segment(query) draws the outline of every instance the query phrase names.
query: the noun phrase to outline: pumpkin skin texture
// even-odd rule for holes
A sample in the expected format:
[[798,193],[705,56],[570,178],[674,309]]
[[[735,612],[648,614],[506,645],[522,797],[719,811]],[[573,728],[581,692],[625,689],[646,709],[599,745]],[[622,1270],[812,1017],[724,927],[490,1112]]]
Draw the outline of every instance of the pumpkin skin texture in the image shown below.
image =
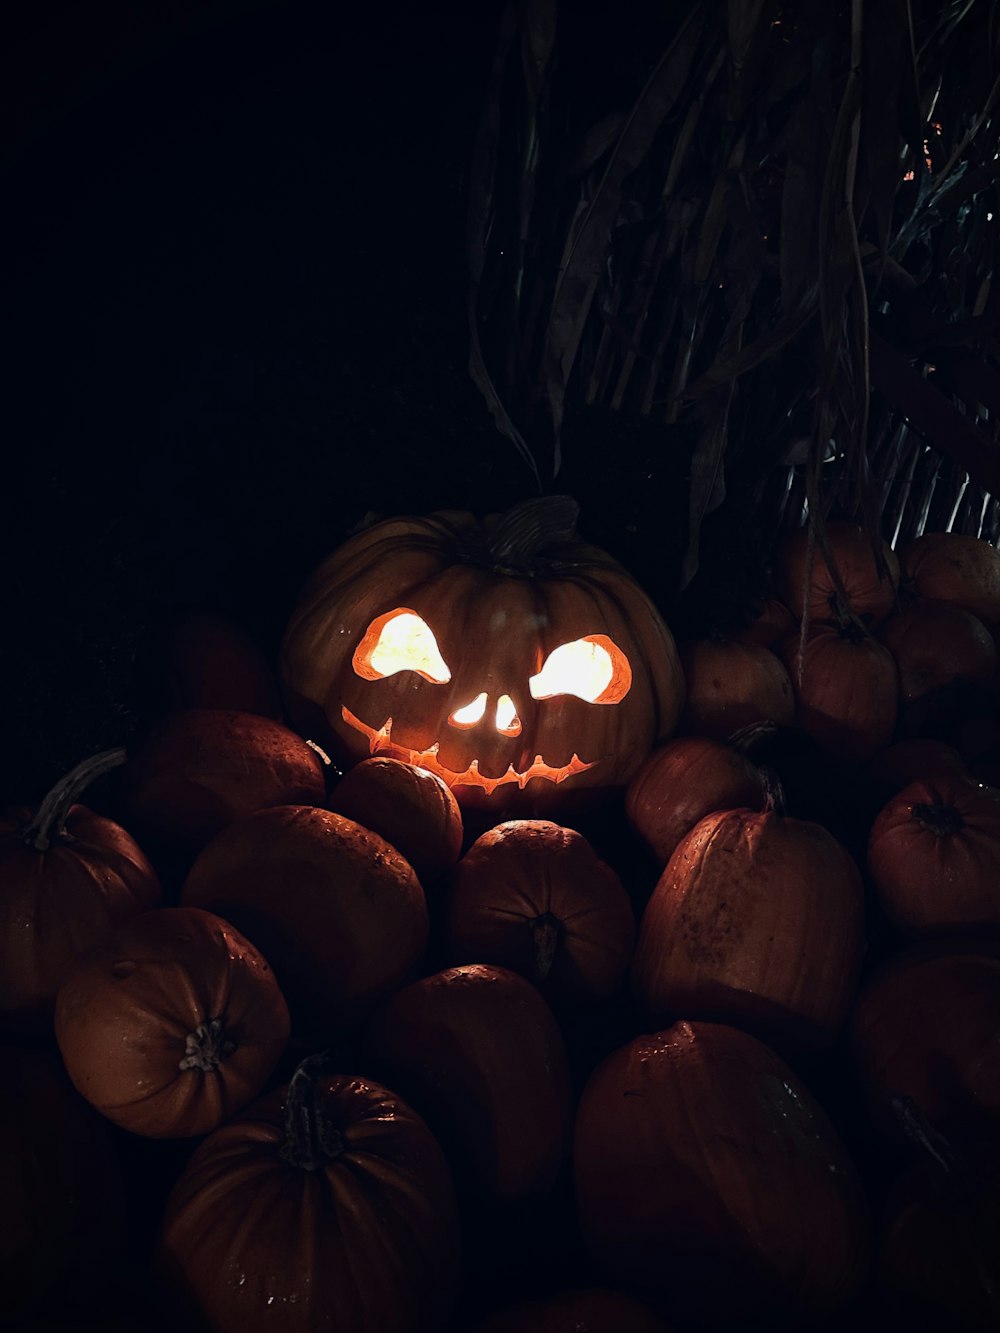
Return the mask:
[[865,762],[888,743],[895,728],[898,704],[898,672],[891,654],[880,642],[853,629],[818,623],[811,626],[802,645],[797,632],[783,642],[781,654],[791,679],[796,700],[796,724],[834,757],[851,762]]
[[[387,520],[353,536],[312,575],[286,631],[280,662],[287,712],[301,733],[311,735],[346,765],[381,753],[432,769],[451,786],[466,816],[474,809],[493,824],[505,816],[560,818],[558,812],[592,805],[624,786],[650,749],[673,732],[683,703],[683,679],[673,637],[649,598],[608,554],[577,539],[559,497],[547,497],[485,522],[459,511]],[[541,672],[555,650],[586,641],[612,665],[606,687],[574,693]],[[415,618],[436,662],[391,670],[378,665],[376,637],[403,607]]]
[[892,653],[898,667],[901,701],[908,703],[933,691],[961,680],[988,680],[993,677],[996,665],[996,648],[992,636],[983,623],[957,605],[921,598],[888,619],[880,629],[878,638]]
[[215,1333],[437,1333],[444,1326],[455,1288],[458,1259],[458,1224],[453,1185],[442,1151],[421,1118],[394,1093],[361,1077],[318,1075],[306,1110],[317,1129],[315,1142],[305,1146],[294,1137],[289,1115],[295,1084],[263,1100],[207,1138],[192,1158],[168,1199],[156,1263],[165,1284],[178,1288]]
[[72,1087],[55,1054],[10,1046],[0,1052],[4,1077],[0,1081],[0,1132],[7,1147],[0,1159],[0,1324],[17,1323],[59,1301],[72,1310],[98,1298],[115,1277],[124,1246],[125,1206],[121,1180],[104,1124]]
[[[832,555],[847,596],[848,610],[868,625],[878,625],[894,608],[900,572],[898,559],[887,542],[881,540],[881,552],[886,568],[885,575],[881,577],[869,540],[860,526],[837,519],[826,524],[826,532]],[[775,563],[774,579],[778,595],[798,620],[808,616],[809,621],[837,623],[844,619],[844,612],[829,566],[817,543],[814,548],[810,582],[806,583],[809,530],[803,527],[790,534],[782,541]]]
[[850,854],[821,825],[776,814],[733,809],[708,815],[681,841],[661,876],[643,914],[633,967],[633,984],[640,1005],[650,1015],[681,1014],[743,1026],[783,1051],[830,1046],[845,1021],[859,978],[863,947],[863,884]]
[[754,644],[704,639],[682,643],[679,652],[687,686],[687,697],[681,720],[681,728],[685,733],[708,737],[723,741],[742,728],[759,722],[772,721],[780,725],[791,725],[795,709],[791,685],[786,668],[770,649]]
[[892,1108],[893,1097],[909,1097],[934,1129],[957,1135],[982,1127],[995,1134],[1000,1115],[1000,947],[977,941],[941,941],[914,946],[884,963],[865,985],[850,1021],[850,1046],[872,1119],[881,1132],[898,1140],[903,1134]]
[[1000,553],[989,541],[951,532],[925,533],[907,545],[901,553],[903,576],[917,596],[949,602],[965,610],[989,627],[1000,621]]
[[550,1009],[531,983],[505,968],[479,963],[448,969],[407,986],[379,1008],[369,1024],[365,1044],[366,1059],[376,1075],[391,1083],[426,1118],[452,1162],[458,1182],[476,1184],[495,1199],[513,1201],[547,1192],[571,1148],[572,1096],[566,1046]]
[[681,1022],[668,1029],[640,1036],[604,1060],[587,1080],[577,1113],[574,1158],[578,1214],[591,1258],[615,1279],[662,1299],[670,1315],[706,1323],[786,1307],[817,1314],[846,1302],[862,1281],[869,1248],[869,1227],[862,1188],[853,1165],[822,1109],[779,1057],[749,1034],[723,1025]]
[[577,832],[546,820],[509,821],[480,836],[457,866],[451,882],[446,911],[450,958],[457,965],[474,959],[507,967],[530,980],[556,1010],[607,999],[616,994],[624,983],[634,948],[636,925],[631,902],[616,872],[596,855],[589,842]]
[[314,750],[289,728],[259,715],[219,709],[188,709],[171,712],[144,736],[131,754],[123,773],[125,803],[130,826],[151,850],[192,859],[215,835],[232,822],[259,809],[288,804],[321,804],[325,798],[325,779],[322,762]]
[[629,824],[649,848],[661,868],[666,865],[681,839],[703,818],[717,810],[740,808],[762,809],[766,798],[761,772],[748,758],[732,747],[708,738],[680,736],[654,751],[636,774],[626,791],[625,812]]
[[184,1138],[208,1133],[258,1095],[285,1048],[289,1033],[288,1010],[273,973],[261,954],[227,922],[201,909],[186,907],[151,911],[119,931],[110,947],[80,964],[58,993],[55,1022],[56,1038],[67,1070],[78,1091],[105,1116],[129,1132],[155,1138]]
[[522,1302],[499,1311],[475,1324],[470,1333],[670,1333],[669,1326],[650,1308],[622,1292],[609,1288],[585,1288],[563,1292],[541,1299]]
[[425,894],[412,868],[399,852],[375,833],[341,815],[316,807],[292,805],[256,812],[220,833],[195,861],[182,887],[181,902],[218,913],[258,944],[270,962],[291,1009],[293,1028],[300,1033],[341,1031],[353,1025],[376,1001],[412,978],[425,950],[429,927]]
[[901,790],[882,810],[869,832],[868,869],[881,903],[897,929],[910,937],[984,928],[1000,929],[1000,790],[979,786],[962,778],[934,782],[918,781]]
[[460,807],[450,787],[436,774],[392,758],[374,756],[355,765],[338,782],[327,803],[328,808],[374,831],[399,850],[412,866],[425,889],[454,867],[461,853],[464,831]]
[[130,833],[115,822],[76,802],[74,796],[105,764],[105,755],[85,762],[54,787],[37,810],[17,808],[0,817],[0,1016],[7,1027],[30,1029],[50,1026],[57,990],[78,959],[110,938],[115,928],[158,903],[162,890],[155,870]]

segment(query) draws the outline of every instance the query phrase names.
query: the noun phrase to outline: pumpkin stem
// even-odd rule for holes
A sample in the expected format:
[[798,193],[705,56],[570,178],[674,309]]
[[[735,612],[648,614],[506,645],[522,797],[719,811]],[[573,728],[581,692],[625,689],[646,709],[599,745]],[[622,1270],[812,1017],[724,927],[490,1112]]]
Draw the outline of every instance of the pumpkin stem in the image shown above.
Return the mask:
[[767,765],[761,765],[760,770],[764,791],[764,813],[784,816],[787,810],[787,802],[784,788],[779,775],[776,770]]
[[920,803],[912,806],[912,816],[928,831],[940,837],[952,836],[964,827],[964,821],[959,811],[952,806],[935,803]]
[[58,780],[42,801],[34,817],[23,833],[24,841],[40,852],[47,851],[54,841],[67,837],[64,826],[68,813],[86,787],[100,775],[127,762],[127,753],[125,747],[116,747],[87,758]]
[[575,500],[567,496],[548,496],[530,499],[514,506],[499,518],[487,537],[489,556],[497,568],[529,572],[535,556],[548,546],[574,540],[579,508]]
[[331,1122],[321,1102],[318,1081],[328,1069],[325,1053],[308,1057],[298,1065],[289,1083],[285,1100],[284,1141],[279,1151],[282,1160],[295,1167],[310,1171],[318,1169],[327,1161],[336,1159],[346,1151],[346,1145],[342,1134]]
[[532,919],[531,924],[533,941],[532,972],[531,980],[537,985],[544,981],[550,972],[563,932],[562,923],[549,912]]
[[179,1069],[183,1071],[194,1069],[207,1073],[215,1070],[227,1056],[236,1049],[235,1043],[226,1036],[221,1019],[217,1018],[199,1025],[192,1033],[187,1034],[185,1045],[185,1056],[179,1062]]

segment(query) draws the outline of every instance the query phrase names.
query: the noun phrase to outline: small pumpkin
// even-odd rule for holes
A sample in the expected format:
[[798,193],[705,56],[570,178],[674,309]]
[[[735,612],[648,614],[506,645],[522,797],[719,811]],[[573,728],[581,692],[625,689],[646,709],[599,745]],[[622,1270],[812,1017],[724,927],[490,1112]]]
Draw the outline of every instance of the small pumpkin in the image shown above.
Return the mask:
[[518,820],[505,822],[480,836],[459,863],[452,878],[445,908],[450,961],[458,965],[474,960],[502,965],[528,978],[556,1009],[605,1000],[616,994],[625,982],[635,943],[635,920],[630,900],[618,876],[580,833],[547,820]]
[[189,1315],[199,1316],[217,1333],[439,1333],[447,1319],[457,1283],[459,1244],[457,1212],[452,1179],[441,1149],[420,1116],[394,1093],[368,1079],[330,1073],[316,1056],[300,1064],[287,1088],[278,1090],[208,1137],[196,1151],[168,1198],[157,1254],[157,1267],[166,1288],[182,1292]]
[[383,756],[374,756],[355,765],[340,778],[327,801],[327,807],[375,832],[400,851],[413,868],[425,889],[453,868],[461,853],[464,832],[461,811],[453,792],[438,775],[399,760]]
[[57,990],[77,960],[110,938],[116,927],[157,904],[162,890],[155,870],[130,833],[119,824],[79,803],[78,798],[95,778],[125,762],[125,751],[117,748],[84,760],[55,785],[36,809],[21,807],[8,811],[0,820],[0,1017],[8,1027],[37,1028],[50,1025]]
[[785,1063],[756,1038],[729,1026],[687,1021],[636,1038],[606,1058],[589,1077],[578,1107],[573,1155],[578,1215],[591,1259],[615,1280],[662,1302],[671,1314],[709,1324],[787,1308],[816,1315],[845,1304],[858,1289],[867,1267],[870,1239],[865,1195],[855,1168],[824,1111]]
[[772,649],[795,628],[795,617],[791,611],[784,603],[774,596],[766,596],[759,611],[743,629],[736,632],[733,637],[740,642],[757,644]]
[[993,677],[996,665],[996,647],[992,636],[983,624],[968,612],[953,604],[924,598],[915,601],[888,619],[879,630],[879,639],[892,653],[898,669],[901,701],[907,703],[957,681],[989,680]]
[[701,819],[717,810],[739,808],[762,809],[766,799],[765,785],[760,771],[752,761],[734,747],[706,737],[678,737],[657,748],[648,758],[632,780],[626,792],[625,813],[629,824],[647,846],[661,867],[665,866],[679,842]]
[[850,854],[819,824],[787,817],[772,809],[761,812],[738,808],[705,816],[679,844],[663,872],[643,913],[632,972],[634,990],[644,1011],[658,1018],[666,1014],[738,1024],[782,1049],[830,1046],[845,1021],[859,978],[863,948],[864,892],[860,874]]
[[193,708],[174,711],[157,722],[132,748],[123,775],[124,801],[130,824],[154,851],[191,860],[223,827],[256,810],[292,803],[320,805],[325,799],[326,789],[323,761],[312,747],[287,727],[260,715],[220,709]]
[[917,780],[898,792],[881,811],[870,830],[867,859],[870,876],[887,915],[904,935],[914,936],[992,928],[1000,931],[1000,790],[983,787],[963,778],[944,778],[937,781]]
[[781,644],[781,655],[791,679],[796,702],[795,724],[834,757],[851,762],[865,762],[888,743],[895,729],[898,705],[898,671],[889,649],[851,623],[841,626],[815,622],[802,641],[797,632]]
[[791,725],[795,709],[791,684],[785,666],[769,648],[735,640],[701,639],[684,642],[679,650],[687,687],[687,696],[680,725],[685,733],[725,740],[742,728],[761,722]]
[[193,907],[152,910],[118,931],[111,945],[79,964],[58,992],[54,1031],[67,1070],[77,1090],[108,1119],[133,1133],[156,1138],[191,1137],[209,1132],[258,1095],[286,1046],[289,1033],[288,1009],[271,969],[256,948],[225,920]]
[[504,815],[557,818],[559,810],[594,803],[623,788],[651,748],[673,732],[683,703],[684,683],[673,637],[652,602],[614,558],[575,536],[576,504],[565,497],[545,497],[480,522],[469,513],[439,512],[427,517],[388,519],[354,535],[312,574],[286,631],[280,663],[287,708],[294,725],[347,765],[380,753],[430,769],[448,782],[466,814],[474,808],[494,823]]
[[810,528],[802,527],[784,537],[776,554],[774,576],[776,593],[798,619],[808,618],[810,622],[841,623],[853,615],[870,626],[878,625],[894,608],[900,572],[898,559],[888,543],[881,538],[876,551],[861,526],[845,520],[832,520],[825,523],[825,534],[831,558],[846,596],[841,596],[827,559],[818,540],[813,539],[810,564]]
[[547,1192],[570,1151],[573,1102],[567,1052],[555,1017],[535,987],[516,973],[494,965],[478,964],[450,968],[419,980],[397,992],[372,1017],[365,1037],[365,1058],[374,1074],[393,1086],[425,1117],[450,1158],[459,1181],[486,1191],[490,1198],[511,1201]]
[[427,946],[429,927],[426,898],[415,873],[403,856],[380,836],[340,814],[313,806],[287,805],[256,812],[230,825],[214,838],[192,865],[182,888],[181,903],[210,910],[232,922],[264,951],[288,1000],[296,1032],[330,1034],[353,1026],[375,1002],[412,978]]
[[1000,622],[1000,553],[991,542],[976,537],[947,531],[925,533],[908,544],[900,554],[904,579],[911,590],[921,597],[949,602],[965,610],[990,628]]

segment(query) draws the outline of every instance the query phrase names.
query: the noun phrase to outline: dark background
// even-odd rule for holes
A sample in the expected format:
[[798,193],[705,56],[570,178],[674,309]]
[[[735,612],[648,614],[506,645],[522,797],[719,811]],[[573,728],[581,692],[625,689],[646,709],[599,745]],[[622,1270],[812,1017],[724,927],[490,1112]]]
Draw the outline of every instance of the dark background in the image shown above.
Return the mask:
[[[343,6],[296,0],[92,0],[25,5],[6,13],[0,87],[3,212],[3,632],[0,676],[9,720],[0,763],[3,802],[34,799],[86,754],[129,740],[141,709],[136,672],[166,615],[204,607],[234,617],[273,655],[301,580],[364,516],[457,507],[488,513],[536,492],[530,471],[496,429],[467,371],[465,220],[473,145],[502,5],[486,0],[449,12],[401,5]],[[569,420],[564,472],[547,489],[573,493],[581,503],[581,532],[668,589],[674,574],[643,550],[640,534],[670,525],[639,437],[608,445],[608,422],[575,429]],[[577,29],[600,39],[601,6],[576,10]]]

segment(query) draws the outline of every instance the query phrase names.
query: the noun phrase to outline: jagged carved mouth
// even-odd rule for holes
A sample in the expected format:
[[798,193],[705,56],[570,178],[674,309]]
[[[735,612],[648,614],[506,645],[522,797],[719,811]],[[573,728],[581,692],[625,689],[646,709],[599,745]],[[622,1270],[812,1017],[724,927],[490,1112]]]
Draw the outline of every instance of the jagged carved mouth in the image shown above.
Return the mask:
[[538,777],[557,784],[568,778],[594,767],[594,763],[581,760],[575,753],[567,764],[560,766],[547,765],[539,754],[528,768],[519,772],[511,765],[503,775],[493,777],[480,773],[477,760],[473,760],[465,770],[457,771],[448,768],[438,760],[438,743],[424,751],[415,751],[391,742],[392,717],[387,718],[382,727],[376,729],[363,722],[346,707],[342,706],[343,721],[367,738],[372,756],[381,753],[393,758],[399,758],[438,775],[451,787],[465,785],[475,786],[489,795],[498,787],[515,783],[522,791],[529,781]]

